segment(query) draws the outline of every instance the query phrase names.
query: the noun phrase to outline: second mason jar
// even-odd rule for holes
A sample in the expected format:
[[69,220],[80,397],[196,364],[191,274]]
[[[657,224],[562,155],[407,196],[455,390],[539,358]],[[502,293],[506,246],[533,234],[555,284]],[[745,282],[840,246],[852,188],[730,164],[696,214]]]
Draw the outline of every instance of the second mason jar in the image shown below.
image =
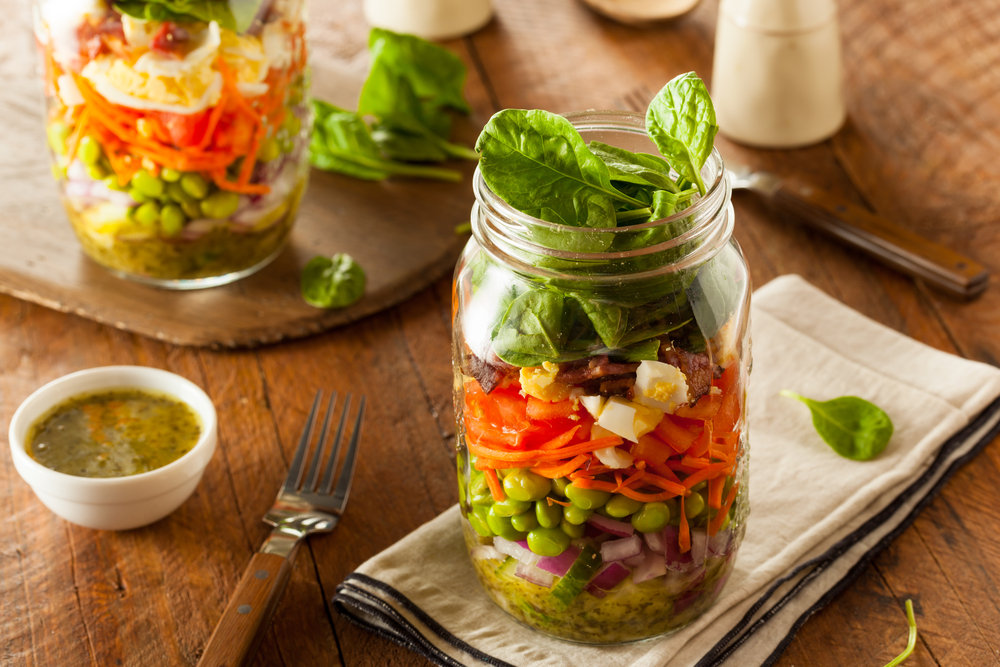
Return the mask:
[[[715,151],[701,171],[708,191],[672,217],[639,225],[604,229],[566,227],[515,211],[492,192],[476,172],[473,235],[456,269],[453,308],[455,403],[458,426],[457,468],[463,531],[476,573],[489,596],[517,621],[557,637],[585,643],[621,643],[676,631],[702,614],[718,596],[732,569],[748,518],[746,392],[749,365],[749,273],[733,234],[734,217],[728,180],[719,154]],[[583,137],[638,152],[657,152],[646,135],[642,116],[613,112],[588,112],[566,116]]]

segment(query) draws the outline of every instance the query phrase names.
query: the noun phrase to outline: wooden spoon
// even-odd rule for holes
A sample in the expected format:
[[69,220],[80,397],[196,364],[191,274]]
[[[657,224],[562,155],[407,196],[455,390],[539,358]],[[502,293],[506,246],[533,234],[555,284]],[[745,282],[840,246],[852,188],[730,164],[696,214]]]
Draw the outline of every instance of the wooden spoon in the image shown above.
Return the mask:
[[622,23],[635,24],[673,19],[680,17],[689,12],[699,4],[700,0],[583,0],[584,3],[597,12],[609,18]]

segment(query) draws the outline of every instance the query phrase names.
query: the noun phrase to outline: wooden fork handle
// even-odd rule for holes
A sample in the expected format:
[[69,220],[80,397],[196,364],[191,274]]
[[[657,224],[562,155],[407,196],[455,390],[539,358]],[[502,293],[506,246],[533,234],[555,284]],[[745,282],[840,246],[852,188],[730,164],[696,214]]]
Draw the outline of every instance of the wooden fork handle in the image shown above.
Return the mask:
[[788,178],[771,199],[777,207],[871,255],[884,263],[910,275],[923,279],[932,285],[957,297],[967,299],[975,296],[987,288],[989,273],[984,266],[955,251],[924,238],[907,229],[876,215],[862,207],[843,200],[823,190]]
[[283,593],[292,571],[292,559],[276,555],[258,552],[253,557],[211,637],[197,667],[240,667],[251,663]]

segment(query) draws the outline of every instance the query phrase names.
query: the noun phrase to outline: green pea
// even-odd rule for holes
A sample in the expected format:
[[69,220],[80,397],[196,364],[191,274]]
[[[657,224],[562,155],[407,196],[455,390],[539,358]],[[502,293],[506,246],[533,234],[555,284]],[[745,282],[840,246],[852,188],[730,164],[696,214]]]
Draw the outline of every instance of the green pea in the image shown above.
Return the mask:
[[219,191],[210,195],[203,200],[200,205],[202,214],[206,217],[216,219],[222,219],[227,218],[235,212],[239,204],[239,197],[236,193],[224,191]]
[[643,503],[620,494],[614,494],[607,502],[605,508],[608,514],[613,518],[624,518],[642,509]]
[[565,489],[567,498],[576,506],[585,510],[592,510],[605,504],[611,496],[609,492],[592,489],[586,489],[571,485]]
[[562,507],[554,503],[550,505],[545,498],[535,502],[535,515],[539,525],[545,528],[554,528],[558,526],[562,518]]
[[95,180],[102,180],[108,176],[108,170],[98,161],[91,163],[85,163],[85,167],[89,176]]
[[59,155],[65,155],[67,150],[66,141],[70,133],[69,127],[64,123],[60,121],[56,121],[49,124],[46,129],[48,142],[53,151]]
[[486,517],[488,525],[492,532],[499,536],[512,541],[519,541],[525,539],[526,534],[514,528],[509,517],[503,517],[495,514],[492,507]]
[[703,496],[699,493],[693,491],[690,496],[686,497],[684,505],[685,510],[685,514],[689,519],[699,516],[706,508],[706,503]]
[[172,237],[177,235],[181,232],[186,221],[187,217],[181,208],[175,204],[170,204],[163,207],[160,213],[160,226],[162,231],[165,236]]
[[201,217],[201,211],[198,203],[181,202],[179,205],[189,219],[196,219]]
[[518,531],[527,532],[537,528],[539,524],[534,514],[529,512],[523,513],[510,517],[512,527]]
[[299,134],[301,130],[301,120],[293,113],[286,113],[284,120],[281,127],[286,130],[293,137]]
[[474,506],[472,512],[468,513],[468,518],[474,530],[483,537],[491,537],[493,533],[488,524],[488,510],[484,507],[478,506]]
[[209,183],[197,173],[184,173],[181,177],[179,182],[186,193],[197,200],[203,199],[208,195],[209,187]]
[[164,193],[164,182],[153,176],[145,169],[140,169],[132,178],[130,182],[132,187],[147,197],[152,198],[158,198]]
[[670,509],[664,502],[651,502],[643,505],[641,509],[632,516],[631,523],[636,530],[643,533],[650,533],[662,530],[667,524],[670,518]]
[[566,521],[565,516],[558,527],[571,538],[576,539],[583,538],[585,531],[585,527],[582,525],[578,525],[572,524]]
[[587,509],[583,509],[575,505],[570,505],[563,508],[563,515],[565,520],[574,525],[581,525],[587,521],[594,512],[594,510]]
[[528,534],[527,540],[529,548],[532,552],[539,555],[551,557],[560,555],[569,547],[572,537],[558,527],[544,527],[531,530]]
[[85,165],[95,165],[100,161],[103,156],[103,152],[98,142],[90,135],[83,136],[78,144],[77,155]]
[[522,514],[528,511],[532,506],[530,502],[517,500],[509,498],[504,501],[495,503],[492,510],[499,516],[510,517]]
[[155,202],[149,201],[142,204],[135,209],[134,216],[135,220],[142,225],[147,226],[155,226],[159,220],[160,214],[160,206]]
[[175,169],[171,169],[170,167],[165,167],[160,170],[160,177],[168,183],[175,183],[181,179],[181,173]]
[[563,477],[552,480],[553,490],[558,494],[566,498],[566,489],[571,483],[568,478]]
[[527,501],[535,501],[544,498],[551,490],[551,480],[526,470],[519,470],[505,476],[503,483],[504,490],[512,499]]
[[270,137],[263,142],[260,147],[257,155],[258,159],[264,162],[268,162],[275,159],[281,155],[281,148],[276,138]]

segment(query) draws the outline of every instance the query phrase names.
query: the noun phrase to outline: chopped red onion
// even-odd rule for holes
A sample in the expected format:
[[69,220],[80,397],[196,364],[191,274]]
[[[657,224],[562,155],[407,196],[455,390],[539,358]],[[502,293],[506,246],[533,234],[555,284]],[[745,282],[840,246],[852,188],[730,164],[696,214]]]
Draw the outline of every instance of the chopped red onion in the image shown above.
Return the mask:
[[574,546],[570,546],[558,556],[550,557],[543,557],[538,561],[537,566],[540,569],[560,577],[565,575],[576,560],[582,550]]
[[631,523],[614,520],[595,513],[588,520],[588,524],[613,535],[620,537],[627,537],[633,535],[635,530]]
[[633,534],[630,537],[621,539],[608,541],[601,544],[601,555],[604,562],[610,562],[623,560],[641,554],[642,542],[638,535]]
[[638,584],[662,576],[666,574],[666,567],[665,560],[653,552],[646,546],[643,550],[643,559],[641,563],[634,568],[633,575],[633,583]]
[[551,588],[555,579],[552,573],[546,572],[531,564],[519,562],[515,571],[516,576],[537,585],[547,588]]
[[624,566],[620,563],[615,562],[603,566],[589,583],[587,589],[595,588],[606,591],[611,590],[625,579],[630,573],[629,569]]
[[665,544],[664,531],[663,530],[653,533],[648,533],[644,534],[645,541],[649,549],[655,553],[662,555],[665,553]]

